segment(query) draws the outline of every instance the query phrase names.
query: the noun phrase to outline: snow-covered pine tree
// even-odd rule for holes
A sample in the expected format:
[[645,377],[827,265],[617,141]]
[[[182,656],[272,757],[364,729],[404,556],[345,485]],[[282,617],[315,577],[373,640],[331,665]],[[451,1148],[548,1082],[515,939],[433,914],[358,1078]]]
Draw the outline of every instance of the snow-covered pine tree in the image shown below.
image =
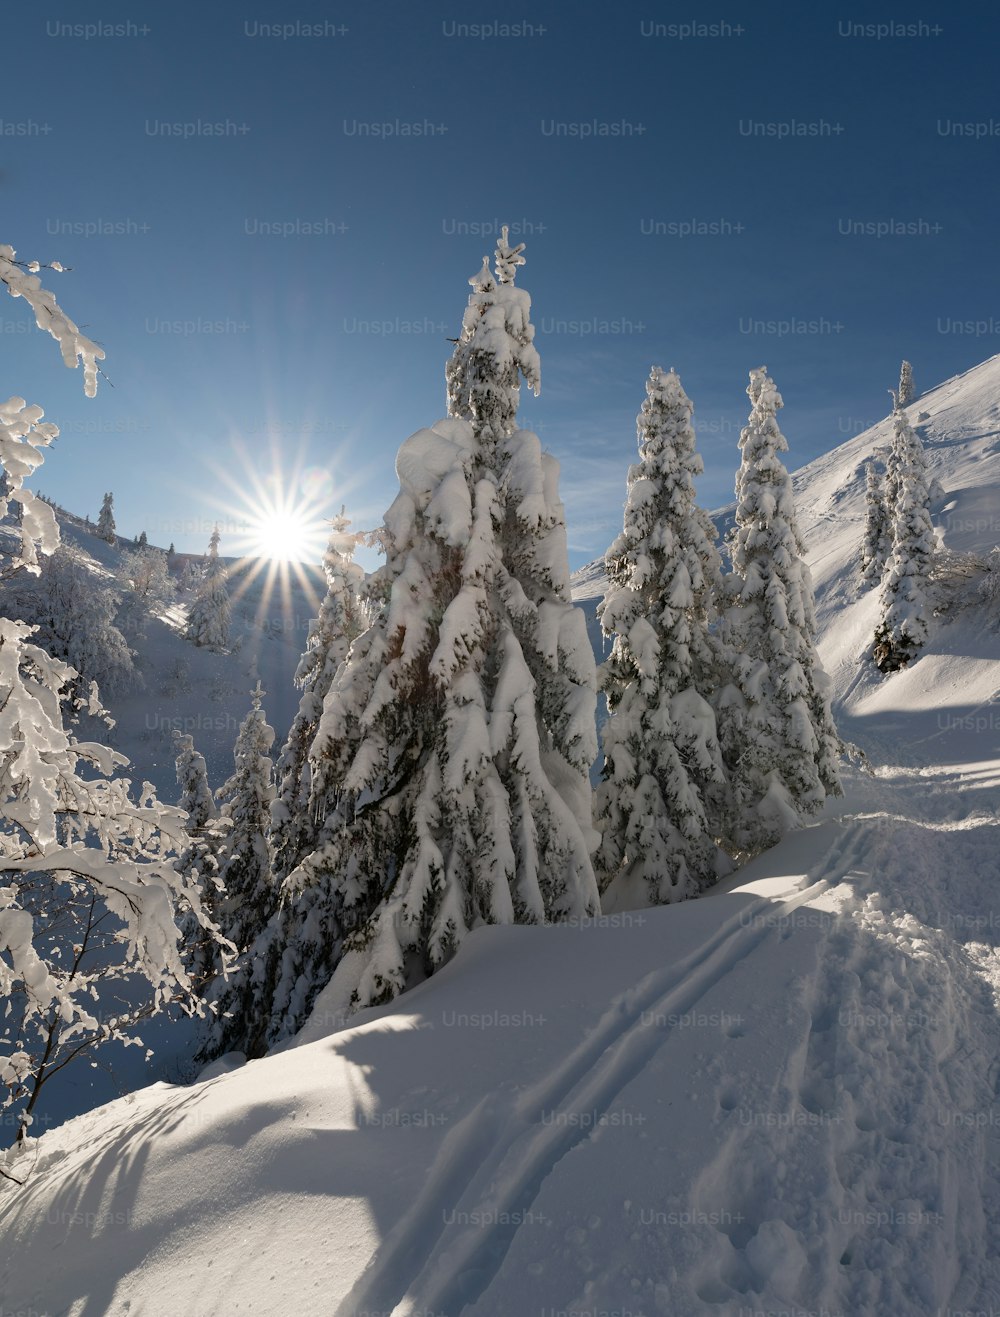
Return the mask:
[[111,545],[116,544],[116,527],[113,512],[113,493],[105,493],[100,511],[97,529],[97,535]]
[[623,530],[605,555],[609,586],[598,612],[605,635],[612,638],[612,651],[600,674],[610,713],[602,734],[605,762],[594,815],[603,837],[595,861],[602,890],[616,884],[629,889],[628,904],[657,904],[694,896],[719,875],[719,859],[710,824],[725,796],[725,779],[712,707],[707,701],[719,679],[718,649],[709,627],[721,570],[714,526],[695,501],[694,479],[703,469],[691,420],[693,408],[676,374],[653,366],[646,385],[647,396],[637,419],[639,462],[629,468]]
[[915,399],[915,390],[911,362],[904,360],[901,365],[898,394],[898,403],[900,407],[905,407]]
[[739,437],[742,459],[737,478],[735,527],[731,542],[732,576],[726,583],[729,597],[725,629],[735,681],[718,698],[720,740],[735,796],[734,823],[728,843],[732,853],[752,853],[774,843],[783,831],[819,810],[828,795],[841,795],[838,766],[841,745],[830,711],[828,683],[815,650],[816,627],[811,579],[796,521],[791,481],[780,455],[789,448],[775,418],[783,400],[763,366],[750,372],[751,414]]
[[[883,483],[883,494],[886,516],[889,522],[891,539],[891,530],[895,515],[900,486],[901,475],[897,447],[894,439],[890,442],[885,459],[885,475]],[[892,414],[894,418],[899,409],[898,393],[890,387],[888,391],[892,402]]]
[[272,856],[268,836],[270,812],[274,798],[273,767],[270,755],[275,735],[262,710],[263,691],[259,681],[251,694],[252,706],[240,729],[234,749],[235,772],[218,792],[222,818],[230,827],[221,847],[216,917],[221,929],[241,954],[226,979],[216,978],[209,994],[213,1017],[201,1049],[204,1057],[232,1050],[252,1051],[250,1040],[259,1037],[267,1022],[259,1018],[261,985],[257,965],[264,932],[278,908],[279,888],[272,871]]
[[892,544],[892,524],[887,510],[884,488],[873,460],[866,463],[866,518],[860,558],[861,580],[868,585],[880,581]]
[[[370,619],[363,597],[365,572],[352,558],[362,535],[348,531],[350,523],[343,510],[334,518],[323,565],[328,588],[316,619],[311,623],[306,645],[295,674],[295,683],[302,690],[299,706],[276,766],[277,792],[271,814],[271,837],[275,877],[280,883],[319,842],[320,828],[337,803],[319,795],[311,798],[312,781],[309,758],[328,691],[353,642],[366,628]],[[323,757],[327,748],[321,742],[313,753]]]
[[225,566],[219,556],[220,535],[216,525],[211,536],[204,576],[198,588],[198,593],[189,610],[186,635],[197,646],[217,650],[224,650],[228,644],[231,613]]
[[449,959],[470,928],[482,923],[547,922],[597,914],[599,899],[589,855],[593,840],[588,772],[595,755],[596,674],[583,614],[571,604],[564,515],[558,496],[558,467],[533,433],[515,429],[520,378],[537,390],[540,375],[528,294],[512,285],[521,249],[509,247],[505,228],[496,255],[496,279],[485,268],[470,280],[473,290],[447,378],[450,416],[406,440],[396,459],[401,491],[385,517],[386,564],[378,576],[388,600],[371,627],[355,642],[328,695],[317,735],[327,751],[313,763],[313,791],[340,803],[326,823],[328,840],[287,877],[270,957],[278,978],[270,998],[268,1044],[296,1031],[334,969],[329,995],[347,1009],[387,1000]]
[[203,829],[209,822],[218,816],[215,800],[209,784],[205,759],[196,749],[192,735],[175,731],[175,766],[180,795],[177,805],[187,816],[186,830],[192,835]]
[[895,410],[892,455],[895,469],[898,473],[898,490],[892,522],[892,548],[882,575],[880,599],[880,618],[874,637],[873,658],[880,671],[889,673],[907,665],[926,643],[931,606],[927,598],[929,578],[935,540],[929,506],[930,500],[926,459],[922,444],[901,407]]
[[473,426],[478,441],[488,445],[500,445],[515,429],[522,377],[537,396],[540,388],[540,361],[534,345],[534,328],[530,321],[530,295],[513,286],[517,268],[524,264],[524,243],[509,247],[507,226],[503,227],[495,256],[496,279],[490,272],[488,258],[484,255],[482,269],[468,281],[474,290],[468,301],[459,341],[446,368],[448,416],[466,418]]
[[[187,815],[186,828],[188,844],[176,866],[190,885],[198,891],[201,907],[215,918],[218,901],[219,879],[219,854],[229,825],[220,818],[208,780],[205,758],[195,749],[192,735],[174,731],[176,775],[180,792],[178,807]],[[218,951],[190,909],[181,920],[181,929],[184,958],[192,983],[201,990],[216,971]]]
[[268,921],[277,903],[277,888],[273,880],[268,835],[271,804],[274,798],[273,767],[270,755],[274,740],[274,731],[267,723],[262,703],[264,693],[259,681],[251,693],[252,707],[241,725],[234,749],[235,772],[217,792],[221,815],[231,826],[221,849],[220,877],[224,890],[218,906],[218,922],[223,933],[241,950],[250,944]]
[[136,541],[136,544],[138,548],[146,547],[148,543],[148,539],[145,530],[142,530],[139,535]]

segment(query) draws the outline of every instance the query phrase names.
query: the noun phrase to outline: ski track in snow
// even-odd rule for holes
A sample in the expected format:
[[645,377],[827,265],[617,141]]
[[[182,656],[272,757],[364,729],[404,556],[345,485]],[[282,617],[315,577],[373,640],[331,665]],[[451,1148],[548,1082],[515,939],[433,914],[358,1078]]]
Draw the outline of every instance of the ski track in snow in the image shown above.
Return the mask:
[[[690,1185],[689,1203],[707,1219],[720,1200],[728,1204],[725,1222],[702,1229],[695,1257],[688,1256],[684,1289],[656,1311],[721,1313],[776,1304],[841,1313],[962,1311],[1000,1299],[1000,1262],[993,1255],[990,1231],[1000,1208],[996,1155],[1000,1134],[1000,1064],[994,1061],[997,983],[970,966],[951,965],[944,951],[952,935],[935,926],[948,916],[947,880],[940,881],[916,919],[904,905],[914,875],[923,893],[962,840],[961,871],[986,878],[996,846],[996,818],[968,812],[963,773],[902,773],[892,786],[873,781],[875,797],[894,795],[896,810],[933,802],[934,822],[886,812],[852,815],[793,896],[781,902],[762,897],[725,922],[698,951],[615,998],[593,1033],[544,1080],[521,1094],[506,1117],[486,1097],[441,1146],[420,1198],[384,1240],[365,1272],[337,1310],[337,1317],[377,1311],[397,1317],[493,1310],[498,1279],[525,1223],[545,1214],[535,1209],[558,1164],[587,1141],[616,1100],[676,1033],[659,1022],[688,1013],[770,938],[776,953],[792,932],[787,916],[829,892],[851,890],[843,917],[831,918],[815,954],[815,970],[800,982],[807,1021],[787,1077],[789,1108],[803,1119],[788,1129],[736,1122],[740,1074],[723,1066],[716,1088],[720,1119],[729,1122],[721,1146]],[[609,1293],[578,1300],[584,1305],[621,1303],[622,1270]]]
[[[795,1085],[800,1106],[815,1119],[816,1129],[776,1137],[773,1131],[734,1127],[725,1146],[699,1176],[705,1210],[724,1193],[732,1225],[721,1226],[695,1269],[694,1290],[709,1311],[730,1311],[735,1304],[791,1304],[805,1312],[821,1304],[834,1313],[929,1313],[995,1311],[1000,1295],[1000,1269],[993,1236],[1000,1204],[998,1066],[985,1061],[996,1053],[997,950],[982,943],[964,964],[948,956],[951,882],[995,881],[996,818],[969,812],[961,790],[964,774],[944,775],[924,795],[922,774],[913,773],[897,808],[933,802],[936,823],[882,813],[860,818],[857,852],[878,882],[862,882],[850,918],[831,921],[816,957],[817,973],[806,989],[809,1022]],[[745,1247],[769,1226],[775,1257],[788,1257],[788,1240],[781,1233],[790,1218],[797,1228],[792,1262],[778,1261],[779,1286],[760,1295],[761,1272]],[[722,1107],[736,1106],[723,1090]],[[977,894],[970,899],[983,920]]]
[[[769,937],[783,940],[789,932],[776,933],[775,924],[851,871],[865,824],[851,823],[795,897],[778,904],[764,897],[730,918],[698,952],[665,970],[655,972],[613,1002],[595,1031],[547,1079],[521,1096],[513,1113],[503,1121],[487,1098],[444,1143],[430,1172],[424,1193],[384,1242],[366,1272],[337,1309],[338,1317],[352,1317],[359,1311],[391,1312],[394,1317],[413,1317],[419,1312],[456,1315],[477,1301],[500,1270],[520,1226],[557,1163],[590,1136],[597,1120],[669,1039],[671,1031],[657,1021],[690,1012],[713,986]],[[755,927],[753,915],[767,910],[767,920]],[[542,1125],[544,1112],[556,1112],[555,1119]],[[461,1172],[471,1162],[475,1169],[471,1178]]]
[[[812,1307],[818,1294],[842,1313],[964,1311],[1000,1296],[1000,1275],[985,1225],[996,1210],[995,1158],[987,1153],[987,1142],[995,1147],[996,1084],[985,1083],[975,1064],[995,1032],[994,1007],[985,984],[968,981],[965,1009],[942,961],[919,955],[928,929],[902,917],[868,898],[858,920],[839,920],[829,928],[817,957],[819,973],[809,990],[810,1021],[797,1086],[798,1102],[817,1121],[812,1138],[776,1140],[772,1131],[736,1127],[722,1153],[703,1171],[702,1183],[725,1187],[727,1208],[740,1225],[719,1227],[715,1246],[700,1265],[696,1293],[708,1305],[734,1304],[760,1285],[759,1271],[747,1261],[746,1246],[766,1222],[807,1219],[819,1207],[823,1229],[798,1235],[810,1275],[807,1293],[791,1282],[794,1301]],[[873,819],[864,827],[898,848],[905,825]],[[988,1260],[980,1273],[965,1269],[971,1257]],[[767,1299],[788,1302],[788,1289]],[[774,1153],[788,1153],[792,1168]]]

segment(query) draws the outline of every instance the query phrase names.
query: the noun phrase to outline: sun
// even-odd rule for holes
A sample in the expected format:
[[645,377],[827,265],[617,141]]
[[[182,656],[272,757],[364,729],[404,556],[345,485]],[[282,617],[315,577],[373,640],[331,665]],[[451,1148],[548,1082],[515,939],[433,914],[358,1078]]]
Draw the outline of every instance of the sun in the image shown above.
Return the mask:
[[316,556],[316,542],[319,526],[304,507],[299,510],[269,509],[263,510],[255,516],[248,528],[251,555],[281,562],[294,562],[309,561]]

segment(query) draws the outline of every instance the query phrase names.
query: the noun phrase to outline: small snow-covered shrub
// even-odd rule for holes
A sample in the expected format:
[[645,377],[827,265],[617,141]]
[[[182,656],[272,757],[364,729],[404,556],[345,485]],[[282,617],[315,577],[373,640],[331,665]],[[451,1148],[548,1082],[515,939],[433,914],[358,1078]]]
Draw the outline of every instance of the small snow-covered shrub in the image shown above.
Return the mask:
[[931,578],[935,614],[951,619],[969,609],[973,609],[995,623],[1000,623],[1000,545],[986,554],[971,552],[958,553],[947,551],[939,552],[933,560]]

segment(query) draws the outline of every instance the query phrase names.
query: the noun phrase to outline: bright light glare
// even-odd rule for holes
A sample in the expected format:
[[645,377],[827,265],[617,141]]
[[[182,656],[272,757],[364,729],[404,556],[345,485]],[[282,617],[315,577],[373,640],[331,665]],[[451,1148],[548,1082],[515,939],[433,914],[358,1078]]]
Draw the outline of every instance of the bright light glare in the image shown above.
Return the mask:
[[252,554],[278,561],[310,561],[315,555],[318,526],[306,516],[301,513],[272,510],[255,518],[249,530]]
[[317,616],[326,584],[320,569],[331,532],[331,520],[340,502],[350,502],[351,482],[337,472],[338,454],[332,454],[324,466],[303,468],[302,454],[289,453],[287,444],[272,443],[270,455],[251,450],[235,431],[231,439],[232,451],[227,461],[209,460],[210,477],[219,490],[212,500],[222,539],[220,551],[230,563],[229,590],[234,614],[254,615],[257,623],[273,634],[289,632],[296,642],[304,608],[308,616]]

